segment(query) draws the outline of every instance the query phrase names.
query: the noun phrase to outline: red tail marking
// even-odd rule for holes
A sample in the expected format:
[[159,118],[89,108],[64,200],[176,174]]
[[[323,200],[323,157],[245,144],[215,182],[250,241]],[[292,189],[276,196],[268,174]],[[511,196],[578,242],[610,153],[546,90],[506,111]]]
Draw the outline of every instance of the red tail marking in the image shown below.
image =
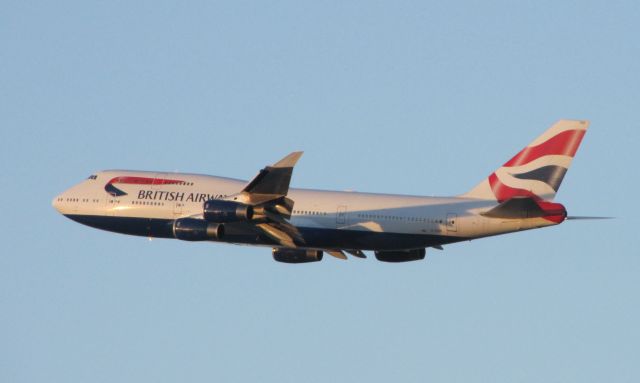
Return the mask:
[[539,199],[539,197],[527,190],[523,189],[519,189],[510,187],[506,185],[499,179],[495,173],[492,173],[489,177],[489,182],[492,190],[498,202],[502,202],[511,198],[516,197],[531,197],[535,199]]
[[538,205],[543,210],[545,214],[542,218],[555,223],[561,223],[565,219],[567,214],[565,207],[561,204],[542,200],[540,197],[527,190],[514,188],[508,186],[501,182],[495,173],[492,173],[489,177],[489,182],[492,190],[497,199],[500,203],[511,198],[518,197],[529,197],[535,200]]
[[565,207],[562,204],[544,201],[536,201],[539,207],[541,207],[545,214],[543,218],[549,221],[556,223],[561,223],[566,218],[567,214]]
[[569,130],[560,133],[541,144],[531,147],[527,147],[520,152],[505,164],[502,166],[509,167],[524,165],[546,155],[564,155],[573,157],[575,154],[579,146],[586,131],[584,130]]

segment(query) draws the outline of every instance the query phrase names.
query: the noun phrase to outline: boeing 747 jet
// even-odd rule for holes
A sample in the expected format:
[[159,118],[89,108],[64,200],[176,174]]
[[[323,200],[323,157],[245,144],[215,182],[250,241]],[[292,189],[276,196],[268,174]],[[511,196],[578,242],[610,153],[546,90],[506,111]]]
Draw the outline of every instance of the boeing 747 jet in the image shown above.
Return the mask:
[[274,164],[263,169],[250,182],[215,176],[183,173],[113,170],[97,172],[53,199],[53,206],[63,215],[79,223],[103,230],[146,237],[171,238],[187,241],[211,241],[272,247],[273,258],[279,262],[298,263],[320,261],[325,253],[344,260],[349,255],[365,258],[365,251],[372,251],[378,260],[388,262],[403,262],[424,259],[426,248],[442,249],[443,245],[485,237],[560,224],[567,219],[567,211],[562,204],[553,202],[555,196],[589,125],[587,121],[561,120],[554,125],[468,192],[453,197],[431,197],[289,188],[293,169],[303,152],[293,152]]

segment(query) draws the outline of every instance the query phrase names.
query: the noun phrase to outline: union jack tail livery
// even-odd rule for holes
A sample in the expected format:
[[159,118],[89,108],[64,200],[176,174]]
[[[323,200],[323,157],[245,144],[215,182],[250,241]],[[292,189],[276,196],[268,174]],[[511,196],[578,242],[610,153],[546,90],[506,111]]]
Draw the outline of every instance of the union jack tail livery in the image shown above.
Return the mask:
[[469,192],[463,195],[463,197],[491,200],[502,202],[515,197],[529,197],[535,200],[553,200],[583,138],[589,125],[589,121],[560,120]]

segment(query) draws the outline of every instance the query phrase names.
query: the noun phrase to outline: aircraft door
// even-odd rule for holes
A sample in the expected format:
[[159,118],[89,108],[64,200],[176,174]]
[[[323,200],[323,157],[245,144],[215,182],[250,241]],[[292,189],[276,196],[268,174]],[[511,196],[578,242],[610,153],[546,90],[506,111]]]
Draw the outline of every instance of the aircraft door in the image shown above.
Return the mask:
[[175,217],[179,217],[182,215],[184,203],[182,202],[175,202],[174,207],[173,213]]
[[452,213],[448,213],[447,215],[446,224],[447,232],[457,232],[457,224],[458,226],[457,214]]
[[344,225],[346,224],[347,206],[343,205],[341,205],[337,207],[336,221],[337,226]]
[[117,197],[113,195],[107,194],[105,194],[103,206],[104,210],[104,215],[113,216],[115,212],[115,207],[118,201]]

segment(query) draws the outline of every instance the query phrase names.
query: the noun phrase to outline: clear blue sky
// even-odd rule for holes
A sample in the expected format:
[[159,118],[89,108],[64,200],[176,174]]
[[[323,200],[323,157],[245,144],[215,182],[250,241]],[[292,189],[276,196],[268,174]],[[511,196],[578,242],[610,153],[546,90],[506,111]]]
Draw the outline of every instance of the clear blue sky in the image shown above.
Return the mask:
[[[358,2],[280,1],[258,2],[3,1],[0,16],[0,161],[3,218],[0,224],[0,382],[390,382],[568,382],[640,382],[640,255],[638,249],[638,169],[640,77],[640,7],[636,1],[464,2]],[[329,258],[317,264],[293,266],[273,262],[269,249],[128,237],[90,229],[59,216],[49,204],[55,195],[99,169],[118,168],[197,172],[245,178],[294,149],[306,151],[294,172],[293,186],[431,195],[457,194],[467,190],[559,118],[589,119],[593,123],[557,198],[575,215],[616,215],[616,220],[566,223],[557,227],[449,246],[443,251],[429,250],[426,261],[395,265],[355,259],[345,262]]]

